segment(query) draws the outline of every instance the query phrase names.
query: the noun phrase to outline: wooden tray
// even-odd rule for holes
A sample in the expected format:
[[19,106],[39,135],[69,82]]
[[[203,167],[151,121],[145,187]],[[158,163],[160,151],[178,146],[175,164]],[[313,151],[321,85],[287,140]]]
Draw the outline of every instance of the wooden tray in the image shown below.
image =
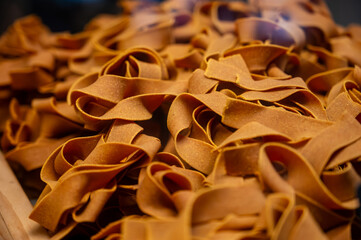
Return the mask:
[[28,218],[29,215],[33,207],[30,202],[19,183],[13,172],[9,166],[0,150],[0,240],[38,240],[49,239],[49,236],[45,230],[40,225]]

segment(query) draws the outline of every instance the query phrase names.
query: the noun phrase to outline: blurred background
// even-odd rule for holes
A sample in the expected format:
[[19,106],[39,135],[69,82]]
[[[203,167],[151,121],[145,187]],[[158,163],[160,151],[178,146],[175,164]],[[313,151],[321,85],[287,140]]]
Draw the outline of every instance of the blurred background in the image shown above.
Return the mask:
[[78,32],[82,30],[84,26],[88,22],[99,13],[108,13],[115,14],[120,12],[120,9],[117,5],[117,0],[0,0],[0,33],[4,32],[9,25],[16,19],[29,14],[36,14],[42,19],[43,23],[47,26],[54,32],[65,31]]
[[[81,31],[85,24],[91,20],[95,16],[100,13],[108,13],[115,14],[121,11],[117,4],[117,0],[0,0],[0,33],[4,32],[6,29],[15,19],[32,13],[40,16],[44,24],[48,26],[53,32],[64,31],[78,32]],[[326,0],[336,22],[346,27],[350,23],[357,23],[361,24],[361,0]],[[146,0],[149,1],[162,1],[160,0]]]

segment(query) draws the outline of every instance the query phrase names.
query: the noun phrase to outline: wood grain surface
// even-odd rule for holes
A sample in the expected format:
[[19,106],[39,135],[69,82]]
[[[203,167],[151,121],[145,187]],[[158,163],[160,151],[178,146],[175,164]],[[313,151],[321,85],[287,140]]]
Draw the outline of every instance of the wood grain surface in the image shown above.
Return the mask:
[[45,230],[38,224],[28,218],[29,215],[32,209],[32,205],[24,192],[17,179],[1,152],[0,153],[0,240],[38,240],[49,239],[49,236]]

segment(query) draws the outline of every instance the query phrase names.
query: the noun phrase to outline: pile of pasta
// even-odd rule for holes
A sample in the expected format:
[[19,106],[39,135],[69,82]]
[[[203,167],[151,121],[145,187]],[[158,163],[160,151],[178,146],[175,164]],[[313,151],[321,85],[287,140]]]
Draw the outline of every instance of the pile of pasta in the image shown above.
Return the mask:
[[48,230],[53,239],[69,239],[83,235],[94,239],[175,239],[179,240],[228,239],[355,239],[360,237],[361,227],[357,211],[359,205],[356,190],[360,183],[361,165],[361,25],[342,27],[334,22],[325,3],[321,0],[270,1],[266,0],[232,1],[179,1],[172,0],[157,4],[147,1],[121,1],[122,15],[98,15],[79,33],[53,33],[34,15],[15,21],[0,38],[0,74],[1,148],[9,162],[20,164],[27,172],[41,168],[40,177],[46,185],[39,197],[30,217]]

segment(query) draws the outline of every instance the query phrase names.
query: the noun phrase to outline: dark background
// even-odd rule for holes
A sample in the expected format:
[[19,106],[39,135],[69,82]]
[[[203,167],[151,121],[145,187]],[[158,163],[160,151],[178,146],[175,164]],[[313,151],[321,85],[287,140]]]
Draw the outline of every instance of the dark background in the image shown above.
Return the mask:
[[43,23],[47,26],[54,32],[65,31],[78,32],[82,30],[84,26],[88,22],[99,13],[110,13],[115,14],[120,12],[120,8],[117,5],[117,0],[0,0],[0,33],[4,32],[9,25],[17,18],[31,14],[35,14],[41,17]]
[[[68,30],[72,32],[78,32],[82,30],[83,26],[99,13],[119,13],[120,11],[119,7],[117,7],[117,0],[0,0],[0,33],[4,32],[9,25],[17,18],[33,13],[39,15],[46,26],[47,25],[53,31],[55,32]],[[326,1],[330,8],[336,22],[344,26],[350,23],[357,23],[361,24],[361,0],[326,0]],[[162,1],[160,0],[146,0],[149,1]]]
[[361,24],[361,1],[359,0],[329,0],[325,2],[328,4],[328,5],[336,22],[344,26],[346,26],[350,23],[356,23]]

